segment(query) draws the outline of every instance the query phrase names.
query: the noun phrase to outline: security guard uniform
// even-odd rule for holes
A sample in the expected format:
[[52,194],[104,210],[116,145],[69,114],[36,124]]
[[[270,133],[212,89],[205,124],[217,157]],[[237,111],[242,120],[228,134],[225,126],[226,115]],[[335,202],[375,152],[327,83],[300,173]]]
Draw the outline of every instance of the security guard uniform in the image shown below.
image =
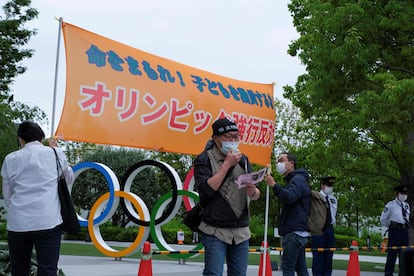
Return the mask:
[[390,249],[390,247],[395,246],[407,246],[409,243],[409,232],[408,234],[409,224],[410,206],[405,200],[401,200],[400,196],[405,197],[408,192],[408,185],[400,185],[394,189],[397,195],[395,199],[387,203],[381,215],[380,220],[382,225],[388,228],[388,248],[387,259],[385,269],[385,276],[389,275],[393,275],[394,269],[395,264],[397,256],[400,252],[400,249]]
[[[336,178],[332,176],[326,176],[321,178],[322,189],[319,193],[326,199],[329,204],[329,207],[327,217],[322,235],[312,235],[311,244],[311,248],[331,248],[335,246],[334,234],[334,230],[333,226],[336,221],[336,215],[338,206],[338,202],[335,196],[332,194],[333,190],[333,186]],[[327,250],[320,252],[312,250],[313,257],[312,264],[312,274],[315,276],[328,276],[332,275],[332,265],[333,251]]]

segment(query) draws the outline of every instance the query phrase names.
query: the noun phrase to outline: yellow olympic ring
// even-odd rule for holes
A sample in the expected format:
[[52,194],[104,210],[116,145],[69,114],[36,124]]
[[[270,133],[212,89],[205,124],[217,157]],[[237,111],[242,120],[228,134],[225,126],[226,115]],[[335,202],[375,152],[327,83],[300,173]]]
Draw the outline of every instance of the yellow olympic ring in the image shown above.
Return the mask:
[[[99,225],[105,222],[105,220],[98,224],[94,224],[94,219],[96,212],[99,216],[100,212],[98,211],[103,209],[105,204],[109,199],[110,193],[108,192],[101,196],[94,204],[91,209],[88,219],[88,231],[91,239],[93,243],[100,252],[108,256],[113,257],[120,257],[131,254],[135,253],[135,251],[142,247],[142,244],[146,241],[149,234],[149,227],[142,226],[138,226],[139,230],[137,236],[132,244],[128,247],[122,250],[116,250],[107,245],[103,239],[100,232]],[[128,192],[120,191],[115,191],[115,197],[122,197],[128,200],[133,204],[137,211],[140,218],[147,220],[150,218],[149,212],[145,204],[139,197],[134,194]]]

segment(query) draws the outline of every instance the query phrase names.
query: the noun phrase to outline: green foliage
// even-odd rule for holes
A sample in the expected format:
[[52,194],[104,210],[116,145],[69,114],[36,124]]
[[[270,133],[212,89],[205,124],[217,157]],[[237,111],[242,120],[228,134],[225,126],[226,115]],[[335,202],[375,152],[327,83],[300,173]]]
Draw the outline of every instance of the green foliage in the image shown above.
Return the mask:
[[2,7],[3,15],[0,14],[0,51],[1,55],[0,66],[0,94],[2,97],[6,97],[10,89],[10,85],[16,76],[25,72],[26,68],[18,64],[24,59],[32,57],[33,53],[33,50],[23,49],[21,47],[26,45],[29,40],[37,31],[26,29],[22,27],[24,24],[38,16],[38,11],[30,7],[31,1],[29,0],[12,0],[5,3]]
[[337,225],[335,227],[335,233],[338,234],[348,236],[355,236],[356,234],[356,229],[349,227]]
[[299,57],[306,68],[307,72],[298,78],[295,86],[284,86],[285,96],[300,110],[301,120],[297,120],[296,137],[300,137],[300,143],[289,145],[289,150],[299,152],[298,158],[311,173],[313,187],[317,187],[317,178],[323,175],[335,175],[338,181],[335,186],[339,203],[339,215],[347,220],[350,226],[356,223],[356,209],[364,217],[378,217],[385,203],[393,197],[393,187],[401,183],[411,186],[409,201],[414,199],[414,109],[414,26],[412,22],[414,15],[414,2],[393,0],[389,1],[313,1],[293,0],[289,5],[295,27],[301,36],[289,46],[289,54]]
[[5,217],[6,213],[6,211],[4,207],[0,207],[0,240],[7,240],[7,222]]
[[156,152],[154,152],[152,158],[153,159],[161,161],[166,163],[173,167],[177,172],[180,177],[180,179],[184,182],[186,176],[190,169],[191,169],[193,160],[195,157],[191,155],[187,155],[174,153]]
[[369,239],[370,244],[371,248],[373,246],[377,246],[378,248],[383,240],[383,237],[381,233],[379,232],[374,232],[369,230],[369,228],[365,228],[362,230],[362,234],[361,236],[364,241],[365,241],[363,245],[368,246],[368,242],[367,240]]
[[117,234],[116,240],[119,241],[126,241],[131,242],[135,240],[138,234],[138,227],[134,227],[130,226],[130,227],[125,228]]
[[344,247],[345,248],[349,248],[351,245],[353,240],[355,240],[358,242],[358,246],[361,246],[365,244],[365,242],[364,240],[360,238],[356,238],[355,236],[348,236],[339,234],[335,234],[335,239],[336,247],[340,247],[340,248]]
[[33,119],[40,123],[47,123],[46,114],[36,106],[32,107],[26,104],[13,101],[13,95],[10,94],[10,86],[19,74],[23,74],[27,69],[20,64],[24,59],[32,57],[33,50],[21,48],[26,45],[31,37],[36,34],[36,30],[25,29],[24,24],[37,17],[38,13],[36,10],[30,7],[31,0],[11,0],[4,3],[0,15],[0,51],[1,55],[0,62],[0,166],[1,166],[5,156],[9,153],[17,149],[16,124],[24,120]]
[[78,163],[82,162],[83,158],[84,155],[93,153],[96,149],[97,146],[94,144],[79,142],[68,141],[58,140],[58,146],[63,147],[69,164],[74,165]]

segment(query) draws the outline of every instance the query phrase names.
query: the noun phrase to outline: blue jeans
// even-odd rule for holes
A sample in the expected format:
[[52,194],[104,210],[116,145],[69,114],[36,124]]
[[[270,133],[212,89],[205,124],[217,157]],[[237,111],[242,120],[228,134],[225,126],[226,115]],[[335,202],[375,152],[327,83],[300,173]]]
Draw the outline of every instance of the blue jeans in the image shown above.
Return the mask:
[[[327,251],[319,252],[313,249],[312,254],[313,252],[312,272],[313,276],[332,276],[332,265],[333,251]],[[325,229],[322,235],[312,235],[311,246],[313,248],[331,248],[335,246],[334,235],[334,230],[332,225],[331,225]]]
[[30,269],[33,245],[35,248],[38,266],[37,271],[38,276],[57,276],[57,266],[59,258],[60,245],[61,241],[61,231],[59,227],[53,229],[36,231],[18,232],[8,231],[8,243],[11,262],[11,270],[13,276],[26,276],[30,275]]
[[282,245],[283,249],[282,262],[281,267],[283,272],[283,276],[294,276],[295,270],[298,276],[309,276],[307,269],[305,254],[305,247],[308,241],[308,237],[302,237],[292,232],[287,234],[282,237]]
[[223,273],[224,260],[226,257],[227,267],[227,276],[245,276],[246,274],[248,262],[248,254],[249,242],[248,240],[237,245],[233,244],[228,244],[216,238],[215,236],[203,234],[202,237],[202,242],[204,246],[205,250],[205,266],[203,272],[203,276],[221,276]]

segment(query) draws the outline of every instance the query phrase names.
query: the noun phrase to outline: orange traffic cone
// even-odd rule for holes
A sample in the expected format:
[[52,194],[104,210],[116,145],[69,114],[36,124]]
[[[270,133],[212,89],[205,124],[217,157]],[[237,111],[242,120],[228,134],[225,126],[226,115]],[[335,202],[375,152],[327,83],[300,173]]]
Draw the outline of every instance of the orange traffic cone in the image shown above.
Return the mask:
[[358,256],[358,245],[357,241],[353,240],[350,248],[351,249],[349,261],[348,265],[347,276],[360,276],[360,266]]
[[142,255],[139,268],[138,275],[136,276],[152,276],[152,268],[151,251],[151,247],[150,242],[145,242],[142,251]]
[[[260,263],[258,276],[263,276],[263,270],[265,269],[265,276],[272,276],[272,269],[270,259],[270,253],[268,249],[268,245],[266,242],[266,247],[264,247],[264,242],[262,242],[262,250],[263,248],[260,258]],[[264,252],[266,252],[266,259],[264,264],[264,262]],[[263,267],[264,265],[265,267],[264,269]]]

